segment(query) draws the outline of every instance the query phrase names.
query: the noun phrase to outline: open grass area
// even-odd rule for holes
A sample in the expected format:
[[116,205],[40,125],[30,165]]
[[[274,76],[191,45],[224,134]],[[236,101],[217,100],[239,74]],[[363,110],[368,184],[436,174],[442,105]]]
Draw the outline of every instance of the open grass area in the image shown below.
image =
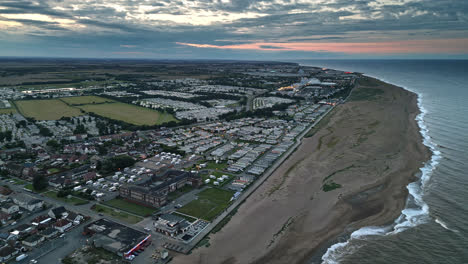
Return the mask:
[[139,222],[144,219],[141,217],[135,216],[121,211],[117,209],[109,208],[109,207],[98,204],[96,204],[92,209],[97,212],[105,214],[115,218],[126,222],[131,224],[135,224]]
[[13,178],[11,178],[10,181],[12,181],[13,184],[18,185],[23,185],[27,184],[27,182],[19,179]]
[[32,184],[28,184],[24,186],[24,188],[37,193],[42,193],[47,191],[47,188],[40,191],[36,191],[33,186]]
[[223,186],[231,181],[234,177],[232,174],[226,173],[219,171],[213,171],[213,172],[206,174],[201,174],[202,180],[205,181],[206,179],[210,179],[210,181],[209,185],[216,186],[212,183],[217,180],[213,179],[212,179],[208,176],[212,175],[216,176],[218,178],[224,176],[222,175],[227,175],[229,178],[221,182],[220,181],[219,187]]
[[18,112],[15,110],[17,109],[12,108],[4,108],[0,109],[0,114],[9,114]]
[[80,205],[87,204],[88,202],[88,201],[72,196],[71,198],[63,197],[57,197],[57,192],[55,191],[51,191],[44,193],[44,195],[50,198],[68,203],[74,205]]
[[195,189],[193,187],[189,185],[186,185],[181,188],[180,188],[173,192],[170,192],[167,197],[170,201],[174,200],[183,195]]
[[19,111],[23,116],[28,117],[34,118],[37,120],[57,120],[63,117],[67,117],[78,116],[82,114],[78,108],[71,107],[59,100],[55,99],[48,99],[46,100],[28,100],[14,101]]
[[178,210],[178,212],[209,221],[211,221],[214,219],[228,207],[234,192],[217,188],[208,188],[198,194],[198,199],[192,201],[184,206]]
[[219,170],[223,170],[227,168],[228,166],[228,164],[226,163],[218,163],[210,161],[211,162],[207,162],[206,165],[207,165],[205,169]]
[[75,105],[90,104],[105,103],[112,102],[116,102],[113,100],[97,96],[77,96],[73,97],[67,97],[61,98],[59,99],[70,105]]
[[140,125],[155,125],[160,124],[171,121],[177,121],[173,115],[167,113],[163,113],[158,111],[129,104],[117,102],[115,103],[95,104],[83,105],[78,107],[87,112],[92,112],[98,115],[106,117],[111,119],[120,120],[131,124]]
[[145,217],[150,215],[157,211],[157,209],[156,209],[133,203],[121,198],[117,198],[104,202],[106,205],[129,212],[135,214]]

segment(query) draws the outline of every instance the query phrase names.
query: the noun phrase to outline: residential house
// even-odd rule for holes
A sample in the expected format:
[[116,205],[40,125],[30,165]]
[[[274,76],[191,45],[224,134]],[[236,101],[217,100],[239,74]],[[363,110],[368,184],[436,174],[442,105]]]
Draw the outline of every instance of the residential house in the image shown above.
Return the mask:
[[11,214],[10,215],[19,211],[19,206],[16,204],[12,202],[4,202],[0,207],[2,212],[9,214]]
[[58,229],[51,227],[50,227],[46,229],[39,233],[44,237],[44,238],[49,239],[57,235],[59,231]]
[[51,222],[52,218],[48,216],[50,215],[44,214],[46,215],[41,215],[35,218],[31,221],[32,225],[39,227],[37,228],[42,228],[50,225],[52,221]]
[[9,197],[9,196],[12,192],[12,190],[4,186],[0,186],[0,202],[6,201]]
[[17,205],[30,211],[34,211],[41,210],[43,207],[44,202],[29,195],[28,195],[21,193],[16,193],[12,195],[11,195],[13,199],[13,202],[17,204]]
[[2,224],[3,225],[7,224],[10,219],[11,219],[11,215],[7,213],[3,212],[0,212],[0,221]]
[[22,241],[23,245],[30,247],[35,247],[45,240],[46,239],[42,236],[37,234],[35,234],[28,237]]
[[13,247],[8,245],[0,249],[0,260],[1,262],[5,262],[10,259],[17,255],[20,252],[15,248]]
[[72,227],[72,222],[69,221],[65,219],[60,219],[54,224],[54,228],[58,230],[59,232],[64,233],[68,228]]
[[56,219],[60,219],[66,217],[68,214],[67,210],[62,206],[54,208],[50,210],[49,209],[48,215],[53,218]]
[[18,226],[17,225],[16,230],[14,230],[19,232],[19,235],[25,235],[31,233],[34,229],[35,231],[35,227],[32,225],[26,224],[22,224]]
[[64,219],[66,219],[73,223],[73,225],[79,225],[84,218],[83,217],[83,216],[70,211],[68,211],[68,214],[66,218]]

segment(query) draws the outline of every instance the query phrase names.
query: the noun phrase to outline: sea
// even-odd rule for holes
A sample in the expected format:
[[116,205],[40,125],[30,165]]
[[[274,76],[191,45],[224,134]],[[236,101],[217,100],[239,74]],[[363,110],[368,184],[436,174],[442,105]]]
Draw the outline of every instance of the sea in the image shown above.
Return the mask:
[[434,263],[453,264],[468,263],[468,60],[304,60],[296,61],[302,65],[315,66],[362,73],[399,86],[418,94],[418,102],[421,112],[416,119],[425,143],[432,151],[432,158],[421,166],[417,181],[408,185],[409,194],[406,207],[395,221],[385,226],[371,226],[362,228],[331,242],[328,248],[324,248],[319,259],[311,260],[311,263],[333,264],[338,263],[346,264],[357,263],[369,264],[386,263]]

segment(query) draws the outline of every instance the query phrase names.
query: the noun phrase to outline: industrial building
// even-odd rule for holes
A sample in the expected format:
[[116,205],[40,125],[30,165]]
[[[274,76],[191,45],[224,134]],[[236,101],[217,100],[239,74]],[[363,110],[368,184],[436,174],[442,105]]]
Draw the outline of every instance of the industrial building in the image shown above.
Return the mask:
[[84,228],[84,235],[92,235],[91,240],[94,246],[103,248],[125,258],[131,255],[132,253],[151,241],[151,235],[150,235],[112,221],[105,219],[100,219],[88,225]]
[[155,175],[144,182],[139,184],[128,184],[120,187],[119,192],[120,196],[128,200],[133,202],[158,208],[166,203],[168,194],[188,185],[198,188],[202,183],[201,175],[185,171],[169,170],[160,175]]

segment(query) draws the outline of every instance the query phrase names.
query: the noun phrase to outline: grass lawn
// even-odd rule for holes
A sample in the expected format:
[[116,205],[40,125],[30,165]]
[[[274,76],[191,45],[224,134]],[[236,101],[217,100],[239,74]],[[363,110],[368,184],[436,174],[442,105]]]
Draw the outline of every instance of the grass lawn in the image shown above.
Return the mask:
[[57,192],[55,191],[50,191],[45,193],[44,194],[44,195],[50,198],[68,203],[72,204],[73,205],[80,205],[87,204],[88,202],[88,201],[72,196],[71,198],[61,197],[57,197]]
[[3,108],[1,109],[0,110],[0,114],[7,114],[16,113],[16,109],[12,108]]
[[19,179],[11,178],[10,181],[14,181],[12,182],[16,185],[22,185],[27,184],[27,182]]
[[49,99],[45,100],[30,100],[14,101],[19,111],[23,116],[28,117],[34,118],[37,120],[57,120],[64,116],[65,117],[79,116],[81,113],[79,109],[71,107],[59,100],[55,99]]
[[185,185],[184,187],[180,188],[177,190],[168,194],[168,200],[174,200],[186,193],[192,191],[194,189],[193,187],[189,185]]
[[206,168],[203,169],[221,170],[227,169],[228,165],[227,163],[221,163],[221,162],[217,164],[214,162],[210,162],[212,161],[205,163],[207,164]]
[[153,213],[157,211],[157,209],[152,208],[132,203],[124,199],[118,198],[117,198],[104,202],[104,204],[135,214],[139,215],[144,217],[149,216]]
[[110,216],[115,218],[126,222],[131,224],[135,224],[139,222],[144,219],[141,217],[135,216],[121,211],[117,209],[110,208],[102,205],[96,204],[93,208],[93,210]]
[[220,183],[219,187],[223,186],[231,181],[234,177],[234,176],[228,173],[226,173],[219,171],[214,171],[212,172],[207,174],[203,174],[201,175],[203,182],[207,179],[211,179],[210,180],[209,186],[210,185],[214,186],[213,183],[215,180],[210,178],[209,176],[212,175],[216,176],[218,178],[224,176],[222,175],[227,175],[229,178]]
[[92,104],[79,106],[79,108],[87,112],[92,112],[98,115],[113,119],[118,120],[137,125],[151,125],[160,124],[171,121],[177,121],[173,115],[167,113],[163,113],[158,111],[145,108],[134,105],[117,102],[116,103],[98,104]]
[[203,191],[198,194],[198,199],[192,201],[184,206],[177,211],[184,214],[190,215],[194,217],[203,219],[211,222],[214,219],[226,208],[229,206],[231,197],[232,197],[234,192],[217,188],[210,188]]
[[42,191],[37,191],[34,189],[32,184],[28,184],[23,187],[34,192],[38,193],[42,193],[47,191],[47,189],[41,190]]
[[78,96],[74,97],[67,97],[61,98],[59,99],[70,105],[75,105],[90,104],[101,103],[112,102],[116,102],[113,100],[97,96]]
[[57,173],[61,171],[59,168],[51,168],[47,170],[48,174],[52,174]]

